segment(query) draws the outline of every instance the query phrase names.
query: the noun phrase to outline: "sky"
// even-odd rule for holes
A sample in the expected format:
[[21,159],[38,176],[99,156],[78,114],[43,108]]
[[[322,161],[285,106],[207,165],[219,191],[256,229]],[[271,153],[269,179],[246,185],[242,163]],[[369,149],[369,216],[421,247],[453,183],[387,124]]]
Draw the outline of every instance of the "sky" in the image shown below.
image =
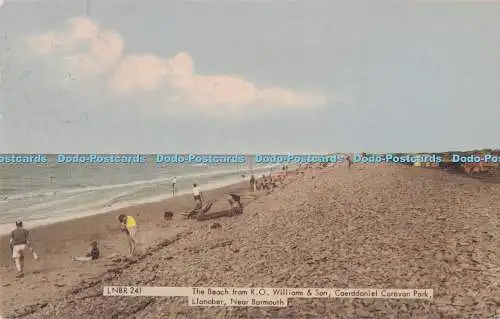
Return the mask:
[[333,0],[295,1],[128,1],[4,1],[0,11],[0,153],[192,153],[282,153],[369,152],[427,152],[500,147],[500,2],[448,0],[350,1]]

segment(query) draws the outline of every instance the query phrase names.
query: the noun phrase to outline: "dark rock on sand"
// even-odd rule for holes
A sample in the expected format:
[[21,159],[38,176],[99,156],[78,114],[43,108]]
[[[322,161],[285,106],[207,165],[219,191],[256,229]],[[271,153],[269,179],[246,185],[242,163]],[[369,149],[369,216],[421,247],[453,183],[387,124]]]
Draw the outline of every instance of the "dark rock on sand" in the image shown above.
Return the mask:
[[209,227],[212,229],[218,229],[222,227],[220,223],[214,223]]

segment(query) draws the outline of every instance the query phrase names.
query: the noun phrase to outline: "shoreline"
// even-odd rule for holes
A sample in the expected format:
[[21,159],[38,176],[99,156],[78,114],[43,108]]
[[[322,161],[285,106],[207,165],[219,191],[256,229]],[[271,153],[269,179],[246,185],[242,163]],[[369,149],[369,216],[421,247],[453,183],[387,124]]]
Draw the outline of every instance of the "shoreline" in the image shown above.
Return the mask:
[[[187,234],[197,229],[206,227],[214,222],[221,222],[222,219],[202,221],[185,219],[184,213],[194,208],[194,203],[191,193],[187,193],[155,202],[141,204],[113,210],[100,214],[80,217],[32,227],[28,222],[24,227],[30,231],[32,239],[32,246],[40,258],[36,262],[28,253],[25,264],[25,276],[19,279],[15,279],[15,271],[9,247],[9,234],[0,234],[0,275],[3,279],[1,288],[3,296],[11,296],[0,301],[0,316],[38,301],[41,297],[58,296],[65,293],[71,293],[72,288],[101,277],[110,271],[110,267],[139,258],[155,247],[173,238]],[[225,194],[234,193],[242,196],[242,203],[245,204],[267,194],[264,190],[256,193],[251,192],[249,182],[245,180],[202,191],[203,202],[217,201],[216,206],[225,208]],[[129,258],[126,238],[119,228],[117,217],[120,214],[132,215],[136,219],[138,230],[138,257]],[[72,257],[85,255],[89,250],[89,243],[98,240],[101,256],[98,260],[86,263],[72,262]],[[164,221],[164,211],[175,212],[171,221]],[[23,297],[21,301],[17,298],[21,293]],[[10,231],[14,229],[16,225],[11,225]]]
[[[142,177],[135,167],[125,173],[126,177],[96,179],[96,184],[93,178],[82,175],[85,170],[77,171],[73,180],[70,173],[55,171],[48,169],[45,173],[32,176],[28,178],[28,182],[32,180],[36,187],[25,188],[20,186],[19,181],[15,180],[9,175],[0,182],[5,182],[0,203],[0,235],[8,232],[10,224],[20,219],[34,227],[96,214],[104,213],[117,209],[148,203],[162,201],[172,197],[171,181],[173,177],[177,176],[177,196],[189,192],[193,182],[198,183],[204,191],[225,186],[247,180],[252,172],[256,174],[266,173],[272,168],[266,167],[245,168],[239,167],[198,169],[177,167],[173,170],[168,172],[160,170],[152,175],[155,168],[151,168]],[[110,175],[117,176],[123,174],[111,167]],[[90,167],[90,177],[99,172]],[[50,185],[47,178],[50,174]],[[52,182],[53,175],[57,180]],[[18,173],[24,176],[22,171]]]
[[[57,233],[61,238],[56,239],[59,241],[64,241],[65,233],[62,229],[67,228],[73,229],[76,225],[82,225],[78,231],[72,234],[73,239],[77,237],[79,232],[82,236],[81,241],[86,241],[90,242],[95,235],[90,235],[99,232],[98,229],[92,231],[90,225],[98,225],[113,233],[120,234],[117,223],[116,218],[119,214],[123,214],[134,215],[138,223],[138,226],[143,226],[145,222],[149,227],[154,217],[156,223],[163,223],[163,213],[167,210],[174,210],[174,219],[178,220],[182,217],[181,213],[193,207],[192,198],[190,194],[190,190],[186,190],[182,194],[155,201],[137,204],[124,207],[112,208],[106,211],[90,215],[78,216],[69,216],[62,220],[53,220],[43,224],[34,225],[27,221],[24,222],[24,227],[29,230],[32,236],[34,249],[39,253],[45,249],[44,241],[39,237],[46,237],[53,233]],[[220,198],[224,193],[231,192],[241,192],[249,189],[248,182],[245,180],[208,189],[202,192],[205,200],[215,200]],[[6,233],[0,233],[0,250],[2,254],[0,261],[0,267],[5,266],[7,262],[5,257],[5,253],[8,249],[9,234],[15,227],[14,223],[0,225],[5,227]],[[116,223],[115,231],[111,230]],[[88,236],[83,235],[86,231]]]

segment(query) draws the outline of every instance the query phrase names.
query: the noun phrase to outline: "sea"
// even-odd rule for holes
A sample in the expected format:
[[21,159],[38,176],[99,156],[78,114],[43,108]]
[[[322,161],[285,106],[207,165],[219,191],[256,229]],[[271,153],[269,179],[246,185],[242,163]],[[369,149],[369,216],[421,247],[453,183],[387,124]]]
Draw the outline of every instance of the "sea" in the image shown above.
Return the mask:
[[156,202],[172,197],[172,180],[176,178],[176,196],[190,193],[193,183],[197,183],[203,191],[226,186],[248,180],[252,173],[258,176],[271,171],[279,165],[261,164],[255,163],[255,156],[245,156],[245,163],[193,164],[155,164],[154,155],[145,155],[146,159],[145,163],[76,164],[72,163],[57,163],[55,154],[47,154],[48,163],[34,164],[0,164],[0,233],[11,231],[16,220],[22,220],[28,228],[86,216],[98,214],[143,203]]

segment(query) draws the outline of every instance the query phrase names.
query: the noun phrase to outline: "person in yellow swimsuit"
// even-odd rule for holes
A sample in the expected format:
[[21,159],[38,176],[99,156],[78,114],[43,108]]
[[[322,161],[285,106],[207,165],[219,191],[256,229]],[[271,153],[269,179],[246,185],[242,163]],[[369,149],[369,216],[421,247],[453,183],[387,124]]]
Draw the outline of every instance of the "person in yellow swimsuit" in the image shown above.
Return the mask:
[[128,241],[129,247],[129,252],[132,257],[135,253],[136,245],[137,225],[135,220],[132,216],[128,216],[121,214],[118,218],[118,219],[120,223],[121,230],[126,233]]

